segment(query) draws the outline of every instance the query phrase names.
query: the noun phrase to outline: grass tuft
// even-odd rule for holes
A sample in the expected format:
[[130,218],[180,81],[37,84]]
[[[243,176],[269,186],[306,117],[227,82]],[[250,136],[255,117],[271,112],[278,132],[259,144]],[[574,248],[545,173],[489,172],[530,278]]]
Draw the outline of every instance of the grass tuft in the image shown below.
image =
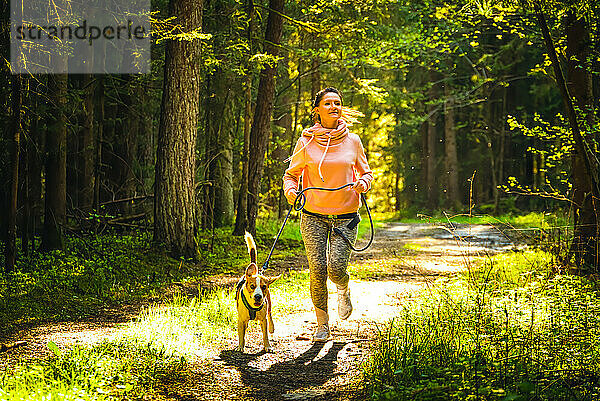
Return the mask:
[[364,370],[364,377],[374,400],[432,400],[436,399],[493,400],[596,400],[600,394],[598,382],[600,375],[600,302],[595,285],[580,277],[549,275],[553,255],[540,251],[493,256],[477,270],[456,279],[441,280],[417,301],[405,307],[404,311],[381,332],[379,346]]

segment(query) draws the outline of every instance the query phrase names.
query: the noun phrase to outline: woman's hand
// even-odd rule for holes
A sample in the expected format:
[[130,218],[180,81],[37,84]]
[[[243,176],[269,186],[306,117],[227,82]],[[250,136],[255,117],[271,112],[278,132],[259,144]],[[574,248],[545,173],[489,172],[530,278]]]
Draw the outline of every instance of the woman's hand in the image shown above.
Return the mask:
[[362,180],[357,180],[352,187],[358,194],[363,193],[367,191],[368,189],[366,183]]
[[290,190],[285,193],[285,195],[287,200],[290,205],[293,205],[296,198],[298,194],[298,191],[293,189]]

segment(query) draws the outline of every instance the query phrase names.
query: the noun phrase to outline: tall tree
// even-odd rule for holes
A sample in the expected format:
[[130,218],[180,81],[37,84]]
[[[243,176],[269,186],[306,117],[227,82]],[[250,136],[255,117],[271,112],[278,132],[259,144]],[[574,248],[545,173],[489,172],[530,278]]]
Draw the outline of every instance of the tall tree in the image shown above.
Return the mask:
[[230,100],[230,86],[231,78],[222,69],[217,69],[210,79],[209,92],[206,103],[206,128],[205,132],[207,144],[206,155],[208,166],[208,177],[211,183],[208,189],[211,206],[210,211],[210,226],[221,227],[233,223],[233,191],[232,138],[231,119],[227,117],[232,113],[228,107]]
[[[572,158],[573,196],[575,207],[574,225],[575,229],[572,247],[578,266],[582,273],[597,273],[600,266],[600,253],[598,239],[598,208],[600,204],[600,200],[594,192],[598,184],[598,176],[592,171],[588,171],[585,158],[588,153],[594,152],[594,145],[599,138],[593,135],[592,129],[595,119],[593,104],[592,76],[589,61],[591,53],[590,44],[590,37],[586,21],[583,16],[578,16],[571,10],[566,13],[564,22],[567,36],[567,86],[581,115],[580,116],[583,126],[582,138],[585,145],[585,149],[577,149]],[[594,170],[598,168],[595,155],[588,157],[589,167]]]
[[[252,107],[252,71],[247,71],[245,86],[244,109],[244,137],[242,154],[241,158],[242,164],[242,171],[240,179],[240,189],[238,195],[238,200],[236,208],[236,216],[233,234],[240,236],[244,234],[248,224],[248,170],[251,122],[252,115],[251,111]],[[253,18],[253,0],[247,0],[247,11],[248,24],[246,33],[248,44],[249,55],[251,58],[252,50]]]
[[460,210],[460,198],[458,182],[458,164],[456,138],[454,105],[455,103],[450,88],[449,83],[445,83],[444,88],[445,89],[446,101],[444,107],[445,160],[446,182],[446,206],[453,210]]
[[[589,65],[590,41],[588,28],[584,18],[577,15],[572,8],[567,11],[564,21],[567,35],[567,61],[568,83],[564,77],[543,11],[538,0],[534,0],[533,4],[535,12],[553,68],[556,81],[563,100],[575,144],[574,149],[572,174],[573,190],[573,201],[575,209],[574,234],[570,251],[575,257],[577,266],[576,271],[582,274],[597,273],[599,264],[598,221],[597,211],[599,206],[599,200],[597,152],[591,145],[598,139],[592,136],[592,130],[586,131],[586,127],[591,127],[594,119],[592,93],[592,84]],[[582,129],[576,109],[583,113],[581,120],[585,122]]]
[[197,219],[195,185],[195,157],[200,86],[200,56],[201,44],[198,35],[188,33],[200,33],[201,29],[203,0],[171,0],[169,4],[169,14],[175,17],[183,32],[178,38],[168,40],[166,46],[163,92],[158,137],[155,175],[154,242],[164,243],[172,255],[194,258],[198,255],[195,237],[197,230]]
[[269,137],[271,118],[275,88],[275,77],[277,65],[276,59],[279,53],[279,47],[283,25],[284,0],[269,0],[269,13],[265,35],[265,52],[273,58],[267,63],[261,72],[252,127],[250,134],[249,165],[248,176],[249,188],[248,203],[248,231],[255,234],[256,230],[256,220],[258,213],[260,193],[260,184],[263,173],[265,154]]
[[66,222],[66,170],[67,122],[64,109],[67,97],[67,74],[58,74],[49,77],[48,84],[48,94],[51,112],[48,116],[48,127],[46,135],[46,148],[47,152],[45,168],[45,204],[44,223],[42,241],[42,247],[45,251],[63,248],[63,228]]
[[439,91],[437,83],[431,86],[429,93],[429,99],[430,103],[428,107],[428,113],[429,117],[427,121],[427,151],[425,155],[427,167],[426,181],[427,191],[427,201],[426,205],[429,210],[432,211],[438,206],[438,194],[439,176],[437,172],[437,162],[436,151],[438,139],[437,138],[437,126],[438,114],[436,110],[437,107],[434,103],[438,96]]
[[22,79],[20,75],[11,75],[11,94],[12,98],[11,111],[12,116],[11,121],[11,163],[9,206],[7,210],[7,231],[5,249],[5,271],[13,271],[16,258],[16,238],[17,216],[17,197],[18,187],[21,126],[22,92]]

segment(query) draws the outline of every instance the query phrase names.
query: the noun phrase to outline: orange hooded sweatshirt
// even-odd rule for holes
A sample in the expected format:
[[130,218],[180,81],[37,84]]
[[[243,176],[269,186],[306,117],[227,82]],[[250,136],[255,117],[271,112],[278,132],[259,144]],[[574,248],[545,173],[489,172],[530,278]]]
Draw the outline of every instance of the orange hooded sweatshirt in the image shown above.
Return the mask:
[[[293,191],[299,188],[300,177],[302,176],[302,188],[317,187],[335,188],[359,180],[363,181],[367,189],[370,189],[373,178],[372,172],[368,164],[362,143],[358,135],[350,133],[341,119],[337,129],[325,129],[318,124],[304,131],[297,143],[293,154],[290,159],[290,164],[283,177],[284,191],[285,196],[292,203],[294,199]],[[339,191],[328,191],[310,190],[305,192],[306,198],[305,209],[310,212],[330,215],[335,215],[356,212],[360,207],[360,195],[349,186]]]

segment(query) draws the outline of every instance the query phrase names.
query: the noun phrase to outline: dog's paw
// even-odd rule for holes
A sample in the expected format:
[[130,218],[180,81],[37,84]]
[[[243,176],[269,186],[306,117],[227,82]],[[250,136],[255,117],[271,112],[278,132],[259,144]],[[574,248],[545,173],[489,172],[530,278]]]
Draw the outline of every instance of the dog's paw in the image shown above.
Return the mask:
[[241,353],[245,352],[244,351],[244,347],[241,347],[239,346],[235,348],[235,350]]
[[270,347],[265,347],[264,350],[265,353],[274,353],[274,352],[273,348],[269,346]]

